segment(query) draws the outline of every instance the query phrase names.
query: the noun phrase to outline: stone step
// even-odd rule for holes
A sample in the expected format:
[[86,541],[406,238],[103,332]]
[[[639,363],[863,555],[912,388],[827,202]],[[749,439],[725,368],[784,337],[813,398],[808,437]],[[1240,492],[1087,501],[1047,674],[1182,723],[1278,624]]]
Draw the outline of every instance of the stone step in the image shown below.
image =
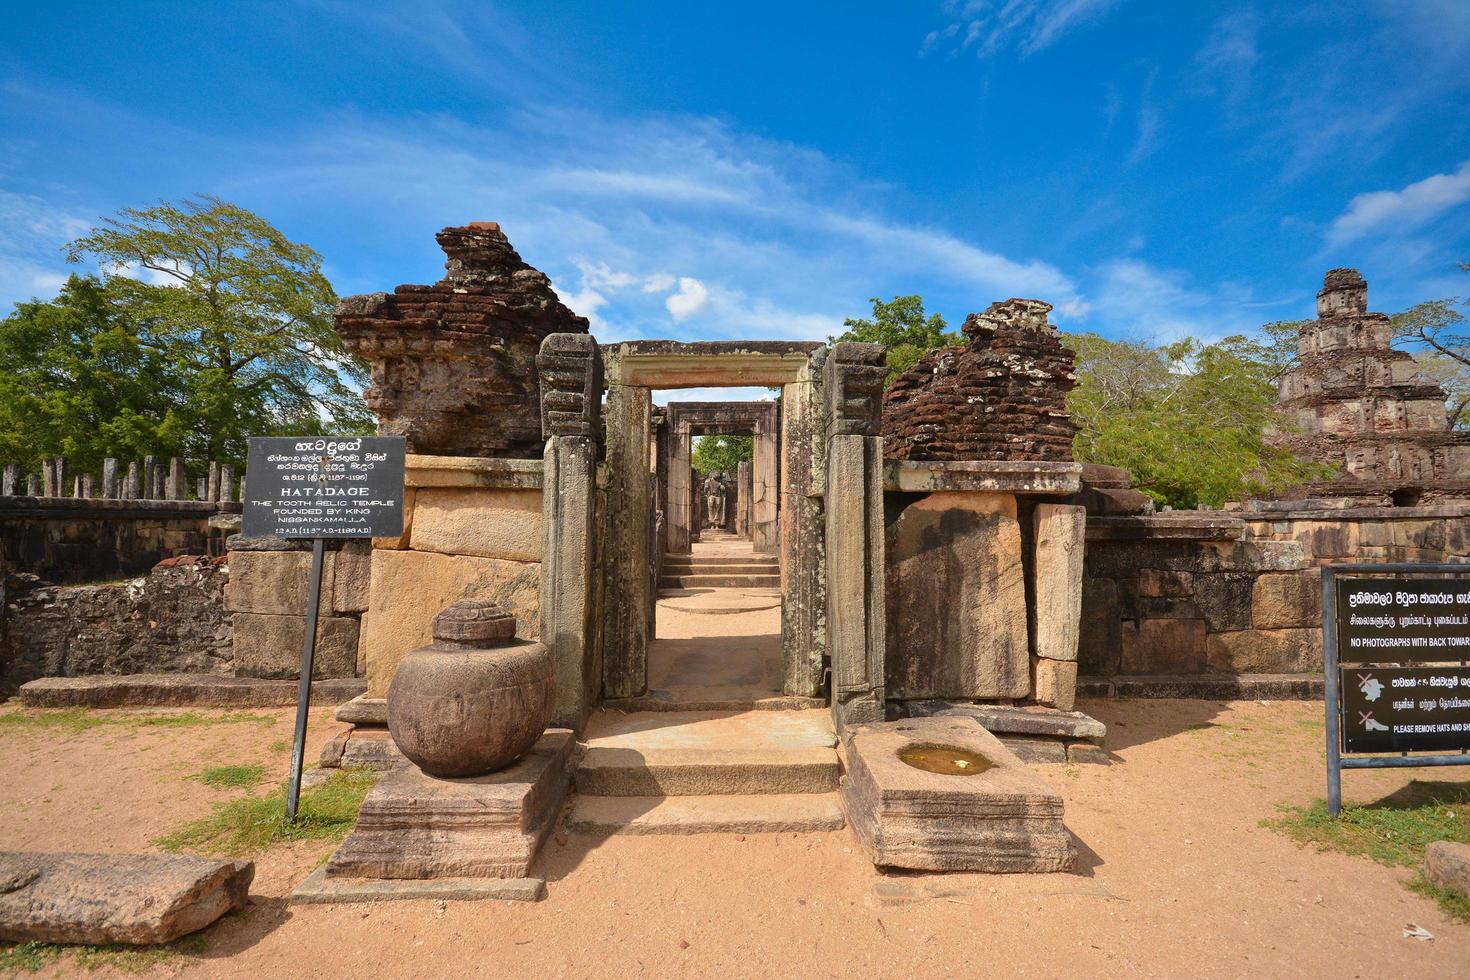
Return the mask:
[[834,793],[786,795],[737,795],[662,797],[648,796],[579,796],[568,819],[570,829],[595,834],[617,833],[641,835],[743,834],[786,832],[827,832],[841,829],[846,824],[838,797]]
[[755,711],[737,714],[714,712],[599,712],[587,725],[587,748],[574,777],[579,794],[594,796],[683,796],[832,793],[837,787],[839,774],[830,714],[823,709],[799,711]]
[[716,556],[692,556],[685,554],[666,554],[663,559],[664,566],[697,564],[718,566],[739,565],[759,565],[773,567],[779,566],[779,557],[774,555]]
[[779,574],[779,563],[755,564],[724,565],[697,563],[692,565],[688,564],[663,565],[662,569],[667,574],[680,575],[703,574],[751,574],[762,575]]
[[696,575],[665,575],[660,580],[660,588],[673,589],[683,589],[703,587],[751,588],[772,588],[780,586],[780,578],[779,574],[765,575],[727,575],[700,574]]

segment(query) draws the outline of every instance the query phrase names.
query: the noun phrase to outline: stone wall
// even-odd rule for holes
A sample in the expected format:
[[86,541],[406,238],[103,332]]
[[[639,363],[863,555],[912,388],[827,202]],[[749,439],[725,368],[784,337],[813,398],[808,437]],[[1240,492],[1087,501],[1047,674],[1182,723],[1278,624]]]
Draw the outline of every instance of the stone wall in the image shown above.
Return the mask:
[[3,589],[5,602],[0,605],[0,695],[10,695],[24,682],[43,676],[181,672],[231,674],[238,672],[232,649],[232,618],[224,607],[224,591],[231,572],[222,559],[178,558],[161,562],[146,575],[120,584],[93,586],[56,586],[24,574],[10,574]]
[[66,584],[104,581],[145,574],[162,559],[188,555],[223,554],[224,532],[210,526],[211,516],[238,513],[240,505],[202,501],[166,500],[121,500],[0,496],[0,555],[15,572],[33,574],[47,581]]
[[406,468],[405,530],[401,538],[375,539],[367,555],[370,572],[365,594],[357,593],[353,601],[363,606],[360,664],[369,681],[368,698],[384,697],[398,664],[407,652],[430,641],[432,616],[455,601],[471,598],[493,601],[517,615],[517,635],[524,639],[538,639],[540,615],[539,590],[543,541],[542,460],[497,459],[409,455]]
[[1248,502],[1239,511],[1174,513],[1133,517],[1088,515],[1079,666],[1082,674],[1095,677],[1172,675],[1307,674],[1321,672],[1321,565],[1354,562],[1470,562],[1470,506],[1307,508],[1287,502]]
[[[311,542],[232,535],[229,540],[230,583],[224,594],[225,607],[234,623],[232,650],[233,672],[244,677],[284,679],[299,677],[309,591]],[[317,679],[360,676],[360,621],[366,608],[371,550],[367,541],[330,542],[325,553],[313,674]]]

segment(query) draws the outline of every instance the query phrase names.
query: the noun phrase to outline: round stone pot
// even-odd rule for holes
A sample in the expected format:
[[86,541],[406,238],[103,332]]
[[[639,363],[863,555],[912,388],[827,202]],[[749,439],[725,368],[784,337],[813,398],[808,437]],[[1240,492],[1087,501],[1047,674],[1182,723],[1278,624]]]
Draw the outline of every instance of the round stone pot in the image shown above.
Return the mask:
[[404,755],[428,774],[443,777],[465,777],[481,775],[509,766],[539,739],[554,713],[554,671],[550,653],[542,643],[514,639],[515,618],[495,605],[471,600],[454,604],[434,619],[435,643],[408,653],[391,682],[387,698],[387,718],[391,736]]

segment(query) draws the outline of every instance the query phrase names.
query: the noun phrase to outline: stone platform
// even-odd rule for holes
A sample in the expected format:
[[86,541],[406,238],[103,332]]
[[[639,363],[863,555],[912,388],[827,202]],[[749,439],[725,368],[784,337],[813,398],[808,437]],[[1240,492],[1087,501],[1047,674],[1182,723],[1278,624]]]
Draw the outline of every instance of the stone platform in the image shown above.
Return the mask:
[[[840,793],[848,821],[876,866],[938,871],[1051,872],[1071,869],[1076,859],[1075,844],[1062,822],[1063,804],[1060,796],[997,739],[971,718],[933,717],[875,724],[854,729],[846,741],[847,770]],[[979,758],[980,771],[971,774],[930,772],[905,763],[899,753],[917,746],[950,747]]]
[[542,841],[555,822],[568,785],[575,741],[570,730],[549,730],[514,766],[494,774],[464,779],[438,779],[408,765],[390,771],[366,797],[355,830],[329,860],[325,870],[327,879],[525,878]]
[[[294,706],[297,700],[299,681],[250,678],[204,674],[131,674],[39,678],[21,686],[19,694],[22,704],[28,707],[63,708],[174,707],[259,708]],[[326,706],[341,704],[361,694],[367,686],[363,680],[355,678],[314,680],[311,684],[313,705]]]

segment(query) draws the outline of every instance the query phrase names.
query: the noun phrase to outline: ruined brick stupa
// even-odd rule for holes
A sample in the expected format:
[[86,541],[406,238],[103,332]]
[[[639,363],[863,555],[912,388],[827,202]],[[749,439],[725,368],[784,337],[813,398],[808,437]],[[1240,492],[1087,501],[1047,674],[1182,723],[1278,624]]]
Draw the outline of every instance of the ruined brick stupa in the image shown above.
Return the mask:
[[1374,502],[1411,504],[1434,498],[1470,496],[1470,433],[1449,430],[1444,389],[1421,378],[1413,356],[1390,346],[1393,328],[1387,314],[1367,312],[1367,284],[1355,268],[1329,270],[1317,299],[1318,319],[1302,323],[1298,337],[1300,364],[1280,381],[1280,406],[1291,428],[1279,441],[1301,457],[1334,466],[1340,475],[1306,486],[1301,492],[1322,495],[1383,498]]
[[364,397],[380,421],[380,435],[405,435],[410,453],[456,456],[540,457],[543,449],[536,356],[543,338],[552,333],[588,333],[588,321],[561,304],[546,276],[523,261],[495,222],[475,222],[462,227],[446,227],[435,236],[447,256],[445,277],[433,285],[400,285],[390,294],[382,292],[348,297],[339,303],[334,324],[347,349],[371,361],[372,382]]
[[917,460],[1016,460],[1071,461],[1075,426],[1065,408],[1065,396],[1076,384],[1073,356],[1047,318],[1052,306],[1039,300],[1012,298],[968,317],[962,327],[967,345],[930,351],[894,381],[885,394],[882,419],[885,453],[890,458]]

